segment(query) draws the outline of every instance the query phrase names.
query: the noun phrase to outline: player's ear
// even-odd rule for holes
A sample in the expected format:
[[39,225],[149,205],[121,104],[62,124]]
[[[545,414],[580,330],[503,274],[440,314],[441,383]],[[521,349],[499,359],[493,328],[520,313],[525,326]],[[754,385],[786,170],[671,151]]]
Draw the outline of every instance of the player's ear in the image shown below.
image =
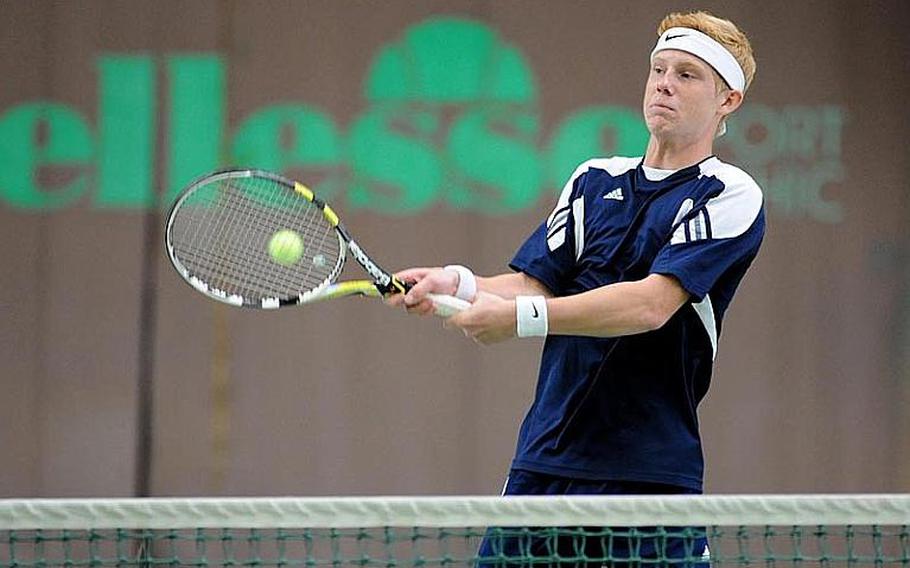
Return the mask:
[[719,112],[722,116],[726,116],[736,111],[741,105],[743,101],[743,93],[737,90],[727,89],[718,95],[723,98],[720,105]]

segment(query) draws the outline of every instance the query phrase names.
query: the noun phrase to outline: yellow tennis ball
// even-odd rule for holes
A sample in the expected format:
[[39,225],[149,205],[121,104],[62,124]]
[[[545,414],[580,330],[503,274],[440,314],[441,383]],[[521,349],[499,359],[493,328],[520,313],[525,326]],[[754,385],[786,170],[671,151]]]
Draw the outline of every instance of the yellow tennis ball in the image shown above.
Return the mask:
[[276,231],[270,239],[268,245],[268,250],[269,254],[274,261],[282,265],[287,266],[295,264],[301,257],[303,253],[303,241],[300,235],[296,232],[288,229]]

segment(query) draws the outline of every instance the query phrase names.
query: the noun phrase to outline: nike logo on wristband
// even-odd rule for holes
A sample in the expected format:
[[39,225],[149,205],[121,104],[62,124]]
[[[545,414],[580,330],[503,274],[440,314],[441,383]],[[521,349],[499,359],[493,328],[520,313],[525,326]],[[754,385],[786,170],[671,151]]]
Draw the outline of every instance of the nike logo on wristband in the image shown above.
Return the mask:
[[542,337],[547,335],[548,331],[548,317],[546,299],[544,296],[524,296],[520,295],[515,297],[516,323],[516,333],[518,337]]

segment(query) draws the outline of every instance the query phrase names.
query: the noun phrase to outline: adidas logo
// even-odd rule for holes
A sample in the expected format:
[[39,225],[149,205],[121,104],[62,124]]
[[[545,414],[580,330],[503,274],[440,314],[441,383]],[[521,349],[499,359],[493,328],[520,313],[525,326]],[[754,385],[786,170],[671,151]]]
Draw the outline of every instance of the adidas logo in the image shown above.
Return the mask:
[[603,199],[608,200],[612,200],[623,201],[624,197],[621,188],[617,188],[604,195]]

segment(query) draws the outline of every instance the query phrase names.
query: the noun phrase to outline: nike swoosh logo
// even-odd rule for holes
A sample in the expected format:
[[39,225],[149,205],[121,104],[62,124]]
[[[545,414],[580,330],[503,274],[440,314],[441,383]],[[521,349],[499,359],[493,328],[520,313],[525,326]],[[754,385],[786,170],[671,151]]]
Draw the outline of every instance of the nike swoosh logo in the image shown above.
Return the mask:
[[533,318],[535,318],[535,319],[539,317],[539,313],[537,307],[535,306],[537,305],[532,303],[533,313]]
[[667,36],[665,39],[665,41],[669,41],[680,37],[684,37],[688,35],[689,34],[676,34],[678,35]]

